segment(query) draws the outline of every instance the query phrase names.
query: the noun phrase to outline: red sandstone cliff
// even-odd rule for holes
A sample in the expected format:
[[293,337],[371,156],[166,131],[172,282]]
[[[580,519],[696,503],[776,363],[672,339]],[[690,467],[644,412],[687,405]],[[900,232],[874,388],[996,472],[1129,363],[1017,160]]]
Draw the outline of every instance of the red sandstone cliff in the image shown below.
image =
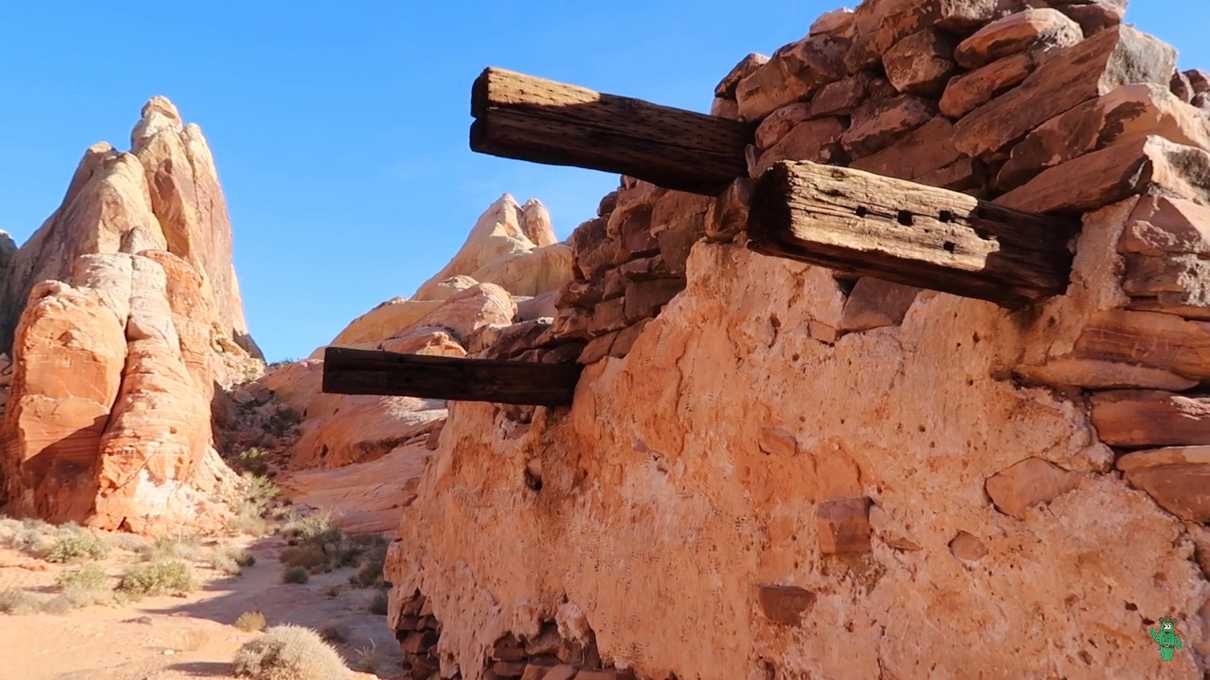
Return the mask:
[[232,474],[214,452],[210,408],[215,389],[256,377],[264,367],[247,331],[231,258],[231,231],[216,169],[200,128],[184,124],[170,101],[157,97],[147,103],[134,133],[132,153],[119,152],[103,142],[87,150],[60,207],[7,264],[4,283],[5,328],[12,330],[12,377],[0,434],[0,497],[7,513],[140,531],[169,527],[215,528],[225,511],[215,496],[232,483]]
[[[1080,216],[1073,277],[1066,293],[1022,313],[956,295],[925,291],[755,254],[746,247],[749,177],[715,198],[673,192],[628,179],[573,236],[575,279],[561,290],[552,332],[528,335],[522,323],[498,332],[517,353],[577,350],[584,370],[571,408],[519,409],[457,402],[402,517],[386,570],[393,587],[390,615],[414,678],[662,678],[1201,677],[1210,662],[1210,507],[1206,271],[1210,162],[1205,74],[1176,71],[1174,49],[1123,25],[1124,0],[1082,1],[871,0],[821,18],[801,41],[741,62],[717,88],[714,113],[757,124],[748,155],[752,178],[777,160],[823,161],[958,190],[1026,210]],[[1175,618],[1188,652],[1163,666],[1145,629],[1163,615]]]

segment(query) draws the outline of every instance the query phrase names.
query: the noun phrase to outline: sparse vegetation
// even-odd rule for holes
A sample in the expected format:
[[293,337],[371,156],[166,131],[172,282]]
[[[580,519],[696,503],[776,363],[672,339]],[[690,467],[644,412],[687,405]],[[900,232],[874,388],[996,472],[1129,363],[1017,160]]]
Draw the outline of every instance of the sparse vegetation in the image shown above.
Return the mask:
[[17,615],[36,613],[41,610],[42,602],[31,593],[19,589],[11,588],[0,592],[0,614]]
[[113,588],[108,575],[99,565],[89,564],[78,569],[65,572],[59,575],[57,582],[62,591],[62,598],[73,608],[99,604],[110,604],[113,600]]
[[289,625],[271,627],[260,637],[245,644],[238,652],[234,661],[236,676],[258,680],[342,680],[349,677],[349,671],[338,653],[316,633],[310,629]]
[[223,552],[215,552],[209,558],[208,563],[211,568],[224,574],[230,576],[239,576],[242,571],[241,567],[229,553]]
[[245,471],[241,478],[241,496],[234,500],[235,515],[228,523],[228,530],[237,533],[259,536],[269,532],[270,524],[267,518],[273,511],[275,503],[281,492],[272,480],[260,474]]
[[144,560],[153,562],[176,559],[191,560],[197,560],[203,553],[200,540],[197,536],[179,535],[174,537],[165,536],[157,538],[153,542],[146,546],[140,551]]
[[375,641],[370,640],[368,644],[354,650],[354,656],[351,663],[353,669],[360,672],[371,673],[377,674],[378,669],[385,663],[386,659],[385,655],[378,650]]
[[56,537],[42,556],[47,561],[57,563],[66,563],[86,560],[104,559],[109,553],[109,545],[99,535],[72,524],[68,524],[59,528]]
[[143,596],[170,594],[181,594],[191,592],[197,587],[192,570],[185,562],[165,560],[135,567],[126,573],[119,582],[117,590],[124,595],[137,598]]
[[299,566],[285,568],[282,575],[282,582],[288,584],[306,584],[309,580],[309,573],[306,568]]
[[236,620],[233,625],[237,628],[245,632],[259,632],[264,630],[268,624],[265,615],[259,611],[249,611],[241,614]]
[[242,549],[233,549],[229,552],[232,558],[240,567],[246,568],[254,566],[256,562],[255,558],[249,551]]
[[347,641],[347,633],[344,627],[334,624],[322,628],[320,632],[321,638],[325,641],[332,644],[345,644]]
[[376,592],[368,608],[371,613],[377,615],[386,615],[388,611],[389,600],[387,591],[381,591]]
[[242,451],[231,461],[236,470],[242,472],[246,478],[250,476],[255,477],[264,477],[269,471],[269,462],[268,455],[261,447],[252,447]]

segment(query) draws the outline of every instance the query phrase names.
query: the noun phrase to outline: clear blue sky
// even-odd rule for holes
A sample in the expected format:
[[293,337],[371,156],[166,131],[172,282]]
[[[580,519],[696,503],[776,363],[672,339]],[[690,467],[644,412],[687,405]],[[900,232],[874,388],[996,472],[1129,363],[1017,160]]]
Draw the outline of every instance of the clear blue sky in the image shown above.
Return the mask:
[[[472,154],[467,147],[470,83],[485,65],[494,65],[686,108],[707,111],[715,82],[748,51],[768,52],[803,35],[816,16],[840,5],[839,0],[747,4],[714,0],[666,2],[343,2],[291,1],[173,3],[13,2],[0,6],[0,224],[21,244],[57,205],[86,146],[103,139],[125,149],[141,104],[152,94],[173,98],[187,120],[200,123],[212,144],[233,219],[236,263],[252,333],[271,359],[303,356],[335,335],[347,322],[386,298],[410,294],[457,250],[477,215],[502,192],[542,199],[551,210],[560,238],[592,214],[599,197],[617,184],[615,176],[568,168],[547,167]],[[1183,67],[1210,66],[1205,28],[1210,25],[1210,4],[1202,0],[1134,0],[1128,20],[1178,46]]]

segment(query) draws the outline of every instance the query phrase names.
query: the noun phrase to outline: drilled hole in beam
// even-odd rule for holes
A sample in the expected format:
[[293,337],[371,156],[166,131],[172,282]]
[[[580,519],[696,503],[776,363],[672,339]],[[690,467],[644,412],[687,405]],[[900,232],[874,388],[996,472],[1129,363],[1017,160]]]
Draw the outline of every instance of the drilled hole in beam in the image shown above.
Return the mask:
[[867,216],[869,212],[868,209],[863,206],[858,206],[855,210],[855,214],[859,217],[863,218]]
[[939,214],[939,221],[943,223],[948,223],[954,221],[954,215],[951,211],[947,210],[942,210]]
[[906,210],[900,210],[897,215],[897,220],[901,225],[908,226],[913,226],[913,216],[911,212]]
[[956,251],[956,244],[952,242],[946,241],[943,245],[944,250],[945,250],[949,253],[954,254]]

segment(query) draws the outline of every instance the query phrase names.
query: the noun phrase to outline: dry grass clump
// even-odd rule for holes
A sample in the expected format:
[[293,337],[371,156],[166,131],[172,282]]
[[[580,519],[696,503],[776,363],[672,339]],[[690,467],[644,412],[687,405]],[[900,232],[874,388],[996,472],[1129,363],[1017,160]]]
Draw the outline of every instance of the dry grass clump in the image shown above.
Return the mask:
[[199,538],[195,536],[183,535],[176,536],[164,536],[156,538],[152,543],[145,546],[140,552],[145,561],[154,562],[177,559],[186,560],[196,560],[203,555],[204,551]]
[[361,672],[377,674],[380,669],[388,662],[389,658],[382,651],[378,650],[375,642],[371,639],[367,645],[354,649],[354,656],[350,664],[354,670]]
[[265,615],[259,611],[249,611],[241,614],[236,620],[233,625],[237,628],[245,632],[259,632],[265,630],[267,623]]
[[349,676],[349,671],[338,653],[311,629],[291,625],[282,625],[269,628],[262,636],[245,644],[237,653],[234,662],[236,676],[256,680],[346,680]]
[[264,475],[246,471],[241,475],[240,496],[234,500],[235,514],[227,524],[227,530],[233,533],[260,536],[269,533],[271,525],[270,516],[274,514],[274,506],[281,492],[274,482]]
[[197,586],[193,573],[188,565],[180,561],[159,561],[134,567],[123,576],[117,587],[118,592],[130,597],[136,597],[170,594],[183,594],[196,590]]

